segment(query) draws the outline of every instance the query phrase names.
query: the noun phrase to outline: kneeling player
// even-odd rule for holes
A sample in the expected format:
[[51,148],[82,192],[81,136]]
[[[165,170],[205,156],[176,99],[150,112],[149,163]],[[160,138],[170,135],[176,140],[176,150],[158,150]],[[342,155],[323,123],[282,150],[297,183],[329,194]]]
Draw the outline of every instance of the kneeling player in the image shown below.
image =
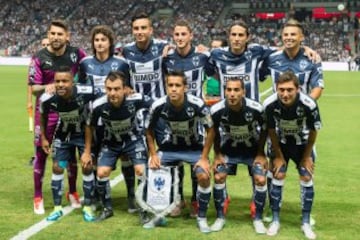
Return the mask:
[[143,97],[139,94],[135,94],[128,96],[125,95],[126,77],[122,72],[110,72],[106,78],[105,83],[105,87],[106,95],[96,100],[93,104],[93,108],[91,117],[88,122],[88,126],[86,127],[85,140],[86,147],[84,153],[81,158],[85,161],[91,160],[91,149],[93,133],[98,129],[102,129],[104,132],[102,140],[101,148],[97,164],[97,190],[103,204],[104,208],[97,220],[100,221],[113,216],[113,209],[111,201],[111,191],[109,179],[110,174],[118,158],[123,155],[128,157],[134,165],[135,174],[141,179],[147,162],[147,151],[144,138],[139,129],[141,127],[136,116],[137,112],[145,108],[149,108],[151,104],[151,100]]
[[[150,168],[158,168],[162,165],[177,165],[182,161],[187,162],[194,166],[194,170],[198,181],[197,198],[199,208],[197,221],[201,232],[210,232],[206,218],[206,214],[211,194],[209,164],[208,155],[212,145],[213,131],[209,110],[201,99],[190,94],[186,94],[187,87],[186,78],[183,72],[174,71],[169,73],[166,78],[166,85],[167,95],[155,101],[152,105],[146,123],[146,134],[150,157]],[[203,143],[205,135],[206,128],[206,136],[207,147],[203,147]],[[155,140],[158,147],[156,152]],[[163,129],[156,129],[161,125]]]
[[276,92],[265,100],[264,103],[267,120],[268,132],[272,145],[273,154],[271,162],[273,178],[270,191],[270,203],[273,215],[273,220],[267,232],[268,235],[273,236],[277,234],[280,228],[280,217],[279,217],[282,198],[282,191],[286,174],[288,162],[290,158],[294,161],[297,167],[300,179],[302,210],[302,229],[307,239],[316,239],[316,235],[313,231],[310,225],[310,215],[314,198],[314,192],[312,176],[314,170],[313,147],[317,136],[317,132],[321,127],[321,121],[318,107],[315,101],[309,96],[301,92],[298,79],[293,72],[287,71],[280,76],[276,84]]
[[[41,134],[42,148],[48,155],[50,151],[50,146],[46,131],[47,122],[49,111],[58,112],[60,119],[57,126],[53,142],[52,150],[53,164],[53,171],[51,185],[54,203],[54,210],[47,218],[48,221],[56,221],[63,215],[61,203],[62,199],[64,174],[64,170],[76,157],[76,149],[82,154],[84,147],[84,129],[87,111],[89,102],[94,99],[93,86],[74,86],[73,76],[70,67],[60,67],[55,73],[54,78],[56,94],[52,95],[46,93],[41,96]],[[94,176],[92,172],[92,161],[82,162],[84,201],[83,215],[85,221],[93,221],[94,217],[90,207],[91,199],[93,191],[94,180]]]
[[213,231],[218,231],[222,229],[225,223],[224,210],[224,202],[226,194],[226,186],[225,182],[228,174],[232,175],[236,174],[237,164],[245,164],[252,168],[252,174],[255,185],[255,190],[254,197],[256,208],[256,213],[253,223],[256,233],[261,234],[266,234],[266,229],[261,219],[267,191],[266,178],[267,161],[264,152],[264,145],[266,137],[264,114],[263,106],[257,102],[245,97],[244,80],[234,78],[227,81],[225,88],[225,99],[216,104],[211,107],[211,115],[214,125],[215,132],[214,147],[215,157],[213,165],[215,186],[213,190],[215,205],[217,212],[217,219],[212,228]]

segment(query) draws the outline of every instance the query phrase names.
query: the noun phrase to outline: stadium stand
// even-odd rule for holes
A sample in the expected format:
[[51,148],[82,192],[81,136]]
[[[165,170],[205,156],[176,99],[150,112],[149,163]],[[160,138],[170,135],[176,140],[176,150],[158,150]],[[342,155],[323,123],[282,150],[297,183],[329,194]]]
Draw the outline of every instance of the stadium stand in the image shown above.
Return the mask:
[[[251,26],[252,42],[274,46],[281,44],[279,31],[286,18],[274,19],[259,19],[256,14],[260,11],[280,10],[284,9],[286,17],[295,16],[299,13],[292,8],[292,1],[278,1],[268,0],[264,1],[254,0],[218,1],[205,0],[197,1],[190,4],[184,0],[141,0],[137,1],[125,0],[107,0],[103,1],[87,0],[65,0],[60,2],[55,0],[15,1],[0,0],[1,7],[0,14],[0,24],[2,31],[0,38],[0,47],[7,56],[30,56],[38,50],[39,43],[37,41],[46,34],[46,27],[51,19],[58,18],[65,18],[69,20],[71,28],[71,43],[75,46],[80,46],[90,53],[90,29],[97,24],[106,24],[113,28],[117,36],[117,42],[126,43],[132,41],[131,30],[131,17],[135,12],[141,10],[153,16],[154,22],[155,37],[171,40],[172,25],[179,19],[190,19],[194,33],[194,44],[202,43],[207,44],[213,37],[226,35],[227,26],[232,20],[240,18],[244,20]],[[306,45],[310,46],[319,52],[324,61],[345,61],[353,52],[357,52],[359,41],[359,19],[354,15],[341,14],[331,18],[316,20],[306,13],[301,17],[307,32]],[[234,13],[230,6],[235,3],[250,4],[247,13]],[[332,1],[318,0],[308,0],[301,2],[317,3],[321,6]],[[350,6],[358,10],[357,1],[348,1]],[[225,13],[225,17],[219,18]]]

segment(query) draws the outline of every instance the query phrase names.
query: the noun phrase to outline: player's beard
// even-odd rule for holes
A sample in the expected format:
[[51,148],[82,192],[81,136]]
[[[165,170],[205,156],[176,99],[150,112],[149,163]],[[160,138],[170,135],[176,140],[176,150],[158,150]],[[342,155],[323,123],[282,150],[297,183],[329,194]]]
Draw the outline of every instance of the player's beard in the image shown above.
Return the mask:
[[65,43],[63,43],[59,41],[54,41],[50,43],[51,48],[53,51],[57,51],[61,49],[65,46]]

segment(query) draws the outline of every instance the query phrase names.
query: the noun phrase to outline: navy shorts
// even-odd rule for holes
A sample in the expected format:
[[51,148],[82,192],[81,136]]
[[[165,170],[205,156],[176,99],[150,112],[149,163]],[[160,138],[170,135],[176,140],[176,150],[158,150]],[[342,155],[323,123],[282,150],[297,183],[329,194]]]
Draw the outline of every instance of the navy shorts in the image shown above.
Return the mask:
[[73,162],[76,158],[76,148],[78,151],[80,157],[82,153],[83,153],[85,145],[84,140],[84,136],[83,135],[79,136],[73,137],[68,141],[60,141],[62,140],[56,138],[53,140],[52,147],[52,155],[53,161],[56,161],[62,164],[67,164],[64,162]]
[[161,161],[161,164],[165,166],[172,166],[177,165],[182,162],[186,162],[192,165],[195,165],[199,160],[201,156],[202,152],[201,150],[196,150],[194,151],[175,151],[171,152],[165,151],[158,151],[157,153]]
[[226,171],[228,175],[236,175],[237,173],[237,165],[239,164],[243,164],[248,166],[249,175],[251,176],[251,168],[253,164],[255,157],[255,156],[245,156],[232,157],[225,155],[224,155],[226,166],[227,166]]
[[147,150],[144,140],[141,138],[134,141],[132,140],[125,141],[123,144],[119,143],[116,145],[112,145],[106,144],[102,146],[98,159],[97,166],[103,166],[114,167],[118,158],[123,155],[126,155],[133,164],[133,165],[146,164],[148,159]]
[[[280,147],[283,154],[285,160],[287,164],[286,169],[287,171],[287,167],[290,159],[292,159],[295,164],[299,172],[300,168],[300,164],[303,157],[303,155],[305,148],[306,145],[292,145],[280,144]],[[313,150],[311,154],[311,155],[313,159],[313,162],[315,162],[315,155]]]

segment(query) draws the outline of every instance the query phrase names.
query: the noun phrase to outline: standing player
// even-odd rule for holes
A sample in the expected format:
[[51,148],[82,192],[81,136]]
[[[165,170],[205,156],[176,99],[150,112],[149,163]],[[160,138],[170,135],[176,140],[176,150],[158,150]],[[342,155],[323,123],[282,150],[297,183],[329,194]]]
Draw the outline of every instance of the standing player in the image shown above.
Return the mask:
[[85,151],[81,158],[84,162],[91,161],[91,148],[93,135],[98,127],[104,131],[97,166],[97,183],[96,187],[103,203],[104,208],[97,220],[101,221],[113,216],[113,210],[111,200],[110,176],[111,171],[119,157],[125,155],[132,162],[136,174],[141,181],[147,161],[147,153],[144,138],[137,120],[137,114],[144,108],[149,108],[151,102],[150,98],[142,96],[141,94],[133,94],[127,97],[125,88],[127,79],[125,75],[121,72],[110,72],[106,78],[105,82],[106,96],[97,99],[93,104],[93,109],[91,117],[86,128],[85,137]]
[[214,231],[220,231],[223,227],[225,223],[224,210],[224,204],[226,188],[225,182],[227,175],[236,175],[237,164],[246,164],[252,171],[253,180],[255,184],[254,201],[256,208],[256,213],[253,223],[256,233],[261,234],[266,234],[266,229],[262,221],[262,214],[266,198],[267,187],[266,182],[267,159],[265,158],[264,148],[266,137],[265,116],[263,108],[261,104],[255,101],[245,97],[245,90],[244,83],[242,79],[231,78],[226,82],[225,93],[226,98],[211,107],[211,114],[214,125],[215,132],[214,149],[215,157],[213,165],[215,184],[213,189],[215,206],[217,211],[217,219],[211,228]]
[[[183,71],[186,77],[187,83],[187,92],[200,98],[202,98],[202,94],[203,82],[205,78],[205,69],[208,64],[209,52],[199,51],[196,47],[192,46],[193,32],[188,22],[184,20],[176,21],[173,31],[173,39],[176,45],[175,49],[169,51],[163,62],[164,72],[167,73],[174,71]],[[182,164],[179,168],[179,176],[180,180],[179,187],[179,192],[181,196],[181,204],[172,211],[170,215],[174,217],[181,215],[181,208],[185,206],[185,202],[183,194],[183,185],[184,169]],[[190,216],[195,218],[197,215],[197,207],[198,209],[196,198],[197,185],[196,177],[193,171],[191,171],[192,187],[191,208],[192,206]],[[190,166],[192,170],[194,166]]]
[[301,46],[301,44],[304,40],[304,31],[302,26],[298,21],[291,19],[283,26],[281,37],[285,49],[274,52],[264,62],[263,67],[269,69],[273,83],[273,90],[276,91],[276,83],[280,75],[284,72],[290,70],[298,77],[301,91],[309,95],[315,100],[319,99],[324,87],[324,83],[322,69],[322,65],[320,61],[314,63],[304,54],[304,50]]
[[[54,203],[54,210],[47,218],[48,221],[56,221],[63,215],[61,202],[63,191],[64,171],[68,164],[76,160],[76,149],[80,156],[85,148],[84,136],[86,116],[89,109],[88,105],[90,101],[94,99],[93,86],[74,86],[74,78],[70,67],[66,66],[61,66],[55,71],[54,80],[56,94],[45,93],[40,97],[41,127],[41,139],[43,151],[47,154],[50,154],[50,143],[47,128],[48,115],[51,111],[59,113],[59,120],[57,124],[53,142],[52,151],[53,164],[52,169],[52,177],[51,186]],[[92,165],[91,161],[82,161],[84,201],[83,216],[85,221],[94,221],[95,218],[90,206],[94,187],[94,176],[92,170]]]
[[[262,68],[268,71],[271,75],[273,86],[273,91],[276,92],[276,84],[280,75],[284,72],[290,70],[295,73],[299,81],[301,91],[311,96],[313,99],[318,100],[320,97],[324,87],[324,83],[322,69],[322,65],[320,61],[314,62],[307,57],[304,53],[304,50],[301,46],[302,41],[304,41],[304,30],[302,25],[298,21],[291,19],[283,26],[281,37],[285,49],[274,52],[264,62]],[[272,176],[270,170],[268,173],[268,184],[270,187]],[[271,222],[271,215],[268,215],[264,220]],[[316,221],[312,218],[311,218],[312,225]]]
[[[186,93],[187,83],[185,74],[179,70],[173,72],[169,72],[166,78],[166,89],[167,95],[157,100],[152,104],[149,115],[146,122],[146,135],[150,157],[149,168],[158,168],[162,165],[177,165],[183,161],[193,165],[198,184],[197,191],[197,197],[199,209],[197,221],[201,232],[207,233],[211,231],[207,223],[206,214],[211,195],[209,162],[208,157],[212,144],[214,133],[210,116],[209,110],[201,98]],[[155,130],[160,122],[163,127],[161,134],[156,134]],[[204,147],[204,140],[206,143]],[[156,151],[156,144],[158,148]]]
[[[57,67],[61,65],[65,65],[71,67],[73,75],[77,74],[80,60],[86,55],[84,51],[78,48],[67,45],[69,38],[69,29],[67,24],[61,20],[53,20],[50,25],[47,33],[50,45],[47,47],[42,49],[35,54],[31,61],[29,69],[29,83],[32,87],[32,93],[38,97],[43,93],[53,93],[55,90],[54,83],[54,72]],[[39,99],[37,98],[36,102],[35,117],[35,139],[36,153],[34,165],[34,186],[35,190],[34,197],[34,212],[37,214],[44,214],[42,190],[42,181],[44,174],[47,155],[41,148],[40,129]],[[69,181],[69,192],[68,197],[73,207],[81,207],[79,196],[76,189],[77,163],[69,164],[70,171],[68,175]],[[47,135],[50,142],[52,141],[52,136],[54,132],[58,117],[56,113],[50,113],[49,116],[47,130],[48,131]]]
[[[246,23],[242,21],[236,21],[229,27],[228,38],[229,47],[226,47],[213,49],[211,52],[210,63],[213,64],[216,75],[220,83],[220,98],[225,98],[224,90],[227,81],[234,78],[241,79],[244,83],[246,97],[259,102],[259,88],[258,90],[259,75],[258,70],[260,62],[266,59],[275,49],[270,48],[256,44],[248,44],[250,38],[249,29]],[[252,217],[255,218],[255,203],[251,200],[250,207],[250,212]],[[248,168],[249,175],[251,175],[251,167]],[[255,186],[253,182],[253,189],[255,192]]]
[[132,19],[132,33],[135,39],[135,41],[126,45],[123,49],[123,55],[126,59],[130,67],[131,76],[130,81],[130,85],[136,92],[141,93],[155,99],[159,98],[165,95],[164,82],[163,80],[162,67],[163,56],[162,55],[164,48],[167,44],[167,42],[152,38],[153,31],[152,22],[148,15],[145,13],[137,13]]
[[[33,107],[32,89],[32,87],[31,85],[28,81],[27,96],[27,109],[29,116],[29,117],[33,118],[33,112],[34,114]],[[41,47],[44,48],[48,46],[49,46],[49,39],[46,37],[44,37],[41,41]],[[35,159],[35,157],[31,157],[29,163],[29,165],[33,166],[33,162]]]
[[[132,33],[134,37],[135,41],[124,46],[122,53],[129,65],[131,74],[130,79],[130,87],[134,89],[137,92],[147,96],[154,100],[165,95],[164,81],[163,79],[162,64],[163,58],[162,54],[168,42],[152,38],[153,32],[152,21],[146,13],[141,12],[134,15],[131,21]],[[142,222],[148,221],[147,213],[141,210],[139,213]]]
[[[120,71],[124,73],[128,82],[129,76],[129,66],[124,58],[118,56],[114,56],[115,44],[115,37],[113,31],[108,26],[102,25],[98,25],[93,28],[91,32],[91,41],[93,53],[95,55],[86,57],[80,62],[80,75],[79,82],[82,83],[89,81],[93,83],[98,97],[105,95],[105,80],[108,74],[112,71]],[[130,161],[126,160],[121,163],[122,168],[122,172],[124,176],[128,192],[128,212],[132,213],[136,211],[135,196],[134,190],[135,182],[135,176],[134,169]],[[101,133],[104,131],[99,129],[94,140],[95,154],[97,156],[100,149]]]
[[280,228],[280,211],[282,200],[282,192],[286,174],[289,159],[293,160],[297,167],[300,179],[302,215],[302,224],[301,228],[307,239],[316,239],[316,235],[313,231],[310,224],[310,215],[314,198],[314,190],[312,177],[314,172],[314,160],[313,147],[315,143],[317,132],[321,127],[320,113],[316,101],[301,91],[299,81],[296,75],[292,71],[287,71],[278,77],[276,85],[276,93],[267,98],[264,102],[268,128],[268,133],[271,140],[273,153],[270,160],[271,164],[270,171],[272,171],[273,178],[270,190],[271,206],[273,216],[273,220],[268,229],[267,234],[271,236],[277,235]]

